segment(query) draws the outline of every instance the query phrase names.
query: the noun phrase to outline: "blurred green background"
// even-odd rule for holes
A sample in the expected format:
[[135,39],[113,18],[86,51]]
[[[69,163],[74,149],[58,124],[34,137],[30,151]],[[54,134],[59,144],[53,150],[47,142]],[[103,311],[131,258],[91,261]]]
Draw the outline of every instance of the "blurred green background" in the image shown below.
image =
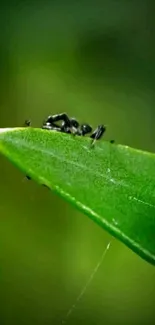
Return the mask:
[[[0,8],[0,127],[21,126],[26,118],[31,118],[34,126],[39,126],[47,115],[65,111],[83,122],[91,123],[94,127],[101,123],[108,124],[106,139],[115,139],[117,142],[150,151],[155,151],[155,130],[154,126],[155,114],[154,104],[155,100],[155,5],[153,0],[116,0],[50,1],[21,1],[1,1]],[[4,158],[0,156],[0,186],[1,190],[0,203],[0,325],[22,324],[59,325],[88,279],[90,274],[97,263],[111,236],[94,223],[86,216],[79,212],[54,194],[34,183],[26,181],[21,173]],[[105,324],[155,324],[155,268],[144,261],[117,240],[112,239],[112,246],[89,288],[66,323],[96,325]]]

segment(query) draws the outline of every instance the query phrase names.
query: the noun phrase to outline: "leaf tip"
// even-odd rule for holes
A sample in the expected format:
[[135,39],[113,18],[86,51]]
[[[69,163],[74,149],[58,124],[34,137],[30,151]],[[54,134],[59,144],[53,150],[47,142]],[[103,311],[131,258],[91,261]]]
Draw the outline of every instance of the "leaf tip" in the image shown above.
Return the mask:
[[11,127],[7,128],[0,128],[0,136],[4,137],[2,136],[5,135],[5,134],[10,132],[17,131],[24,129],[23,127]]
[[19,130],[24,128],[17,127],[11,128],[12,127],[8,128],[0,128],[0,134],[3,133],[9,132],[10,131],[14,131]]

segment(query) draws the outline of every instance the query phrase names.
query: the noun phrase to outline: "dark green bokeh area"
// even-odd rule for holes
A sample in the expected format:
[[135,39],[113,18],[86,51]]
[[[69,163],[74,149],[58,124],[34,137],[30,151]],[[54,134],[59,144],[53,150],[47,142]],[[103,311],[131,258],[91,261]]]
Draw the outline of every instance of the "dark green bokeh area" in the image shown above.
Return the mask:
[[[150,151],[155,151],[154,105],[155,99],[155,36],[154,1],[126,0],[87,1],[63,0],[59,1],[16,1],[0,3],[0,127],[21,126],[26,118],[31,118],[34,126],[39,126],[47,115],[65,111],[70,115],[76,117],[82,122],[90,122],[94,127],[102,122],[107,124],[106,140],[114,138],[117,142]],[[119,242],[113,239],[97,225],[54,194],[32,182],[26,181],[23,175],[4,158],[0,157],[1,196],[0,201],[0,325],[24,324],[43,325],[59,324],[75,300],[101,256],[108,242],[112,239],[112,245],[93,281],[67,321],[67,324],[87,324],[91,325],[110,324],[155,324],[155,268],[143,260]]]

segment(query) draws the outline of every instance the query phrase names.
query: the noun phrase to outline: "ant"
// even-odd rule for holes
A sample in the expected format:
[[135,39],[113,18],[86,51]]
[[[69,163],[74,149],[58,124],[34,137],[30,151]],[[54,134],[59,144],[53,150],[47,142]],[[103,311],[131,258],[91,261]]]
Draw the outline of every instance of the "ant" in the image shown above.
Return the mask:
[[[55,130],[60,132],[69,133],[80,136],[84,136],[92,132],[92,128],[89,124],[85,124],[79,125],[79,122],[74,118],[69,118],[66,113],[61,113],[63,114],[58,114],[50,116],[45,120],[42,126],[43,129],[51,130]],[[106,130],[106,127],[103,125],[99,125],[97,128],[89,137],[93,139],[93,143],[97,140],[101,138]],[[63,121],[62,122],[60,126],[54,123],[59,121]]]
[[[90,138],[93,140],[91,145],[93,146],[96,140],[98,140],[102,137],[106,130],[106,126],[104,125],[99,125],[92,133],[92,127],[88,124],[82,124],[80,125],[78,121],[74,118],[69,118],[67,114],[66,113],[62,113],[60,114],[52,115],[48,116],[46,120],[43,123],[41,128],[49,131],[54,130],[60,132],[62,132],[80,136],[84,136],[87,134],[91,133]],[[31,127],[31,120],[26,120],[24,125],[27,127]],[[60,122],[58,121],[62,121],[61,125],[56,124],[56,122]],[[111,140],[110,143],[114,143],[114,140]],[[27,179],[31,179],[28,175],[27,177],[26,175]]]
[[[95,141],[101,139],[106,130],[106,126],[104,125],[99,125],[92,133],[92,127],[88,124],[82,124],[80,125],[78,121],[74,118],[69,118],[67,114],[66,113],[62,113],[60,114],[52,115],[48,116],[46,120],[43,122],[42,129],[45,129],[49,131],[54,130],[60,132],[69,133],[74,135],[83,136],[84,136],[90,133],[90,137],[93,141],[92,140],[92,145],[94,145]],[[31,126],[31,122],[30,120],[26,120],[25,122],[25,126]],[[60,122],[61,120],[63,122],[59,125],[55,122]],[[114,143],[114,139],[109,142]]]

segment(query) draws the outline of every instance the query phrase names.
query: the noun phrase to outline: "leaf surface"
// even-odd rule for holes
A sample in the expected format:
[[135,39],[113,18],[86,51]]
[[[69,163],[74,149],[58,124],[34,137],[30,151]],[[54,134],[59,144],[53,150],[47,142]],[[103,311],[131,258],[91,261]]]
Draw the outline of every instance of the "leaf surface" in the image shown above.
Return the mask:
[[11,128],[9,129],[0,129],[0,152],[4,155],[27,175],[39,183],[49,187],[75,206],[114,236],[119,239],[148,262],[155,264],[155,154],[138,150],[125,146],[112,144],[105,141],[97,141],[92,148],[89,137],[80,137],[53,131],[49,131],[36,128]]

